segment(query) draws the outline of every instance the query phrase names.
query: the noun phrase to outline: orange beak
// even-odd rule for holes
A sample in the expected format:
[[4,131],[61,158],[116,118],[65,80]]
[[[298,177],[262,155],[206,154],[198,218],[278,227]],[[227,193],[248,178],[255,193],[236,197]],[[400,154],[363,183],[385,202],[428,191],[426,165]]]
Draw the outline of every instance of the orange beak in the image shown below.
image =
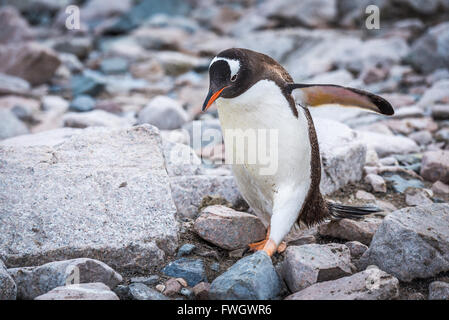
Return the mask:
[[229,86],[226,86],[214,93],[211,92],[213,91],[209,91],[204,103],[202,109],[203,112],[207,110],[212,104],[220,95],[224,89],[228,87]]

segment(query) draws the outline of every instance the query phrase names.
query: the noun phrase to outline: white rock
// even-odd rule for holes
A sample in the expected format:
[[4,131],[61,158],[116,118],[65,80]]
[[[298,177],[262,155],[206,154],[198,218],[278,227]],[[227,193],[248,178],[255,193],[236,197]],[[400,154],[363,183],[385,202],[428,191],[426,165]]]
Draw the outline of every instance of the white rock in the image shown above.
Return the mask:
[[365,178],[365,182],[370,184],[375,192],[379,192],[384,193],[387,191],[386,183],[384,179],[380,176],[376,174],[367,174]]
[[88,283],[86,284],[73,284],[71,285],[58,287],[45,294],[38,296],[33,300],[119,300],[118,296],[105,285],[102,283]]
[[157,96],[151,100],[147,106],[139,112],[138,117],[139,123],[148,123],[153,125],[163,130],[170,130],[180,128],[184,123],[188,121],[189,117],[187,113],[177,101],[165,96]]
[[79,128],[96,127],[129,127],[133,125],[133,122],[126,118],[120,117],[111,113],[101,110],[92,110],[94,111],[82,112],[72,112],[66,113],[63,117],[63,122],[65,127]]
[[381,158],[393,154],[404,154],[416,152],[419,152],[419,148],[415,141],[411,139],[405,137],[399,136],[392,136],[383,134],[364,131],[357,131],[362,141],[369,147],[373,147]]

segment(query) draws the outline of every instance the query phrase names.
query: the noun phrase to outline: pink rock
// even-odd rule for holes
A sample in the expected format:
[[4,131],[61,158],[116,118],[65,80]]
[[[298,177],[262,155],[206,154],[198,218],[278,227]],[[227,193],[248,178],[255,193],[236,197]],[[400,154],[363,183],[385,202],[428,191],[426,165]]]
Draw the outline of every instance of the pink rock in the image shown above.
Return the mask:
[[424,153],[422,160],[420,173],[423,178],[429,181],[434,182],[438,180],[442,181],[444,183],[449,183],[449,151],[441,150],[439,151],[431,151]]
[[193,291],[195,296],[198,300],[207,300],[209,297],[210,283],[205,282],[201,282],[199,283],[193,287]]
[[432,186],[432,190],[434,193],[443,194],[449,194],[449,185],[446,184],[440,181],[436,181]]
[[382,221],[381,219],[373,218],[366,218],[366,219],[358,221],[348,219],[344,219],[333,221],[327,223],[321,224],[318,228],[320,235],[325,236],[329,236],[333,237],[347,240],[352,241],[358,241],[366,245],[369,245],[371,241],[374,234]]

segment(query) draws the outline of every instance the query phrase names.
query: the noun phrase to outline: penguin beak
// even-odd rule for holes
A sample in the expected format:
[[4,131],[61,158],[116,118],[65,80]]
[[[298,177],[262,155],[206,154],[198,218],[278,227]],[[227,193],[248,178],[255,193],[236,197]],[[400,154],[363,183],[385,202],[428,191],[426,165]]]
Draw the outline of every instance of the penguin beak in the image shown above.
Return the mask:
[[207,110],[211,105],[220,95],[224,89],[228,87],[229,86],[226,86],[215,92],[214,91],[212,88],[210,89],[206,98],[203,105],[202,110],[203,112]]

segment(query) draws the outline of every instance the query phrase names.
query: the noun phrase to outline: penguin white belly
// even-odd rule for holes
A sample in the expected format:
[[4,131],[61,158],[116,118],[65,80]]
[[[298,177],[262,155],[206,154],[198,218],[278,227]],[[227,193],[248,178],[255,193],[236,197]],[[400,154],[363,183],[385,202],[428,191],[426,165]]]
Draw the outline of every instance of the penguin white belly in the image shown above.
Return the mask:
[[[232,165],[234,175],[241,194],[267,226],[270,222],[270,217],[276,215],[279,221],[278,227],[273,226],[273,218],[271,218],[272,233],[287,233],[296,220],[300,211],[311,184],[311,149],[307,119],[302,108],[298,108],[298,119],[294,116],[288,102],[277,85],[269,80],[260,80],[244,93],[235,98],[228,99],[220,97],[216,100],[227,152],[231,147],[235,158]],[[249,143],[243,148],[239,148],[237,143],[230,143],[237,129],[247,137],[257,137],[257,149],[265,147],[270,156],[266,158],[259,155],[251,157],[254,152]],[[258,135],[261,131],[265,133],[266,141],[262,141]],[[274,140],[270,139],[270,135],[278,137]],[[236,159],[240,159],[240,163],[234,163]]]

